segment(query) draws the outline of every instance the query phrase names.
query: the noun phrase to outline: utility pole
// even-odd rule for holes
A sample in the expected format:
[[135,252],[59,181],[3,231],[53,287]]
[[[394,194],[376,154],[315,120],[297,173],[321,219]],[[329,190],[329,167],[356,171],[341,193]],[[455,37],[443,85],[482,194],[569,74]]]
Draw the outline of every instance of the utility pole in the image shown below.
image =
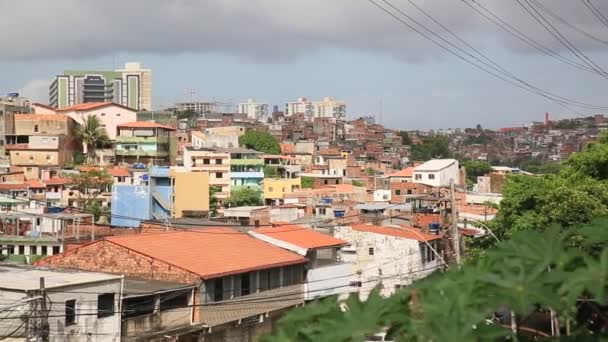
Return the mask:
[[455,188],[454,181],[453,178],[450,182],[450,190],[451,212],[451,216],[453,246],[455,255],[456,263],[458,265],[461,263],[460,246],[459,234],[458,229],[458,217],[455,196]]
[[40,276],[40,286],[41,306],[40,318],[41,322],[40,331],[39,331],[42,342],[49,342],[49,327],[47,314],[48,314],[46,303],[45,282],[45,278]]

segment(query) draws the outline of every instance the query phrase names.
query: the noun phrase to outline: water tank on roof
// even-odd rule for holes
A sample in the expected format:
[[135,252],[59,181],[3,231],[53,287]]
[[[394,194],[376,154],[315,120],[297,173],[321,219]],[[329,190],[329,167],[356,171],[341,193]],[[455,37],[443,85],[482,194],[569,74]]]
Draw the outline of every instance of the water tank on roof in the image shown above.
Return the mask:
[[429,231],[433,233],[436,233],[440,231],[441,230],[441,226],[440,223],[430,223],[429,226]]

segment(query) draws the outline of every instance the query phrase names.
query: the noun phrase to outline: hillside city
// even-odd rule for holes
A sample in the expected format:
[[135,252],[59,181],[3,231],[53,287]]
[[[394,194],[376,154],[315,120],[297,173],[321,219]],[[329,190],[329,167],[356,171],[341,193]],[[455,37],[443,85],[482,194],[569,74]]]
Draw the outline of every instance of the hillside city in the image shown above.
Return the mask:
[[[518,127],[415,130],[386,128],[375,116],[349,112],[347,103],[332,97],[312,100],[302,97],[278,106],[250,99],[237,104],[213,101],[180,102],[164,109],[152,110],[151,69],[142,69],[140,63],[129,63],[116,71],[68,70],[49,84],[49,103],[37,103],[14,93],[0,98],[1,183],[0,276],[0,335],[24,341],[198,341],[310,340],[289,329],[316,321],[312,315],[305,324],[289,313],[322,304],[328,310],[317,319],[358,325],[345,315],[358,304],[374,317],[368,330],[357,336],[373,341],[396,339],[383,317],[382,301],[398,296],[402,290],[419,283],[421,299],[438,284],[437,273],[472,272],[476,259],[497,256],[488,249],[499,247],[512,262],[535,249],[526,247],[509,257],[509,245],[496,243],[505,238],[522,239],[554,253],[548,241],[558,235],[517,237],[517,232],[560,224],[569,228],[607,214],[608,118],[601,114],[556,120],[548,113],[538,113],[538,119]],[[515,319],[516,303],[488,301],[494,315],[487,322],[512,328],[523,336],[555,336],[560,330],[556,313],[539,298],[531,320]],[[589,323],[588,330],[597,334],[607,332],[605,323]],[[608,285],[605,267],[589,281]],[[529,264],[519,264],[495,266],[502,272]],[[533,265],[555,265],[555,261],[536,260],[532,254]],[[591,306],[579,314],[594,310],[606,313],[606,306]],[[481,284],[462,281],[462,292]],[[594,298],[590,287],[585,298]],[[338,301],[347,307],[330,306]],[[447,271],[471,263],[458,271]]]

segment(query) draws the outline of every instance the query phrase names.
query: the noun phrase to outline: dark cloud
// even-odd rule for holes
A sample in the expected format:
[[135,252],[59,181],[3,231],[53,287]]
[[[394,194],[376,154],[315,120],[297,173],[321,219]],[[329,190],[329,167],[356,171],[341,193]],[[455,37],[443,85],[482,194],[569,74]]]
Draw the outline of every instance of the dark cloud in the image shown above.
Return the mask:
[[[66,58],[92,58],[117,52],[173,54],[186,53],[220,53],[261,62],[289,61],[327,47],[352,49],[385,54],[410,62],[420,62],[437,56],[437,48],[380,11],[366,0],[136,0],[122,1],[56,0],[50,1],[20,0],[0,2],[0,53],[4,60],[42,60]],[[460,1],[453,0],[431,1],[413,0],[447,26],[467,38],[486,34],[495,36],[497,29]],[[480,2],[515,26],[558,51],[564,47],[545,32],[514,1],[488,0]],[[593,17],[580,1],[566,0],[537,0],[582,29],[608,40],[608,28]],[[583,49],[605,49],[606,45],[598,44],[558,23],[554,24]],[[439,31],[441,30],[409,4],[407,0],[392,0],[408,13]],[[506,48],[523,52],[536,51],[502,34],[498,38]],[[596,6],[608,16],[608,1],[597,2]]]

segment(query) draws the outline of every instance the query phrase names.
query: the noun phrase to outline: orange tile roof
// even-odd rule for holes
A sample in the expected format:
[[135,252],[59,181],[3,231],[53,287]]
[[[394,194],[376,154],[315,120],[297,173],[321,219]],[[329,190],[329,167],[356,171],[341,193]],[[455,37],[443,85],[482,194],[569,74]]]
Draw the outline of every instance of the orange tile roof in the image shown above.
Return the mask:
[[79,166],[78,169],[81,172],[86,172],[97,171],[101,169],[100,167],[94,166]]
[[404,169],[392,174],[388,175],[388,177],[407,177],[411,178],[413,175],[413,173],[414,167],[406,167],[408,168],[404,168]]
[[15,114],[14,117],[15,121],[67,121],[71,119],[70,117],[62,114]]
[[28,179],[27,181],[26,179],[26,184],[28,187],[29,188],[46,188],[46,185],[43,183],[38,179]]
[[38,106],[49,110],[57,110],[57,108],[53,107],[52,106],[43,104],[38,102],[35,102],[30,105],[34,106]]
[[331,236],[314,231],[310,229],[295,225],[282,224],[276,227],[264,227],[253,230],[254,233],[260,234],[292,244],[302,248],[310,249],[332,247],[348,244],[348,242]]
[[441,235],[435,235],[423,233],[418,229],[412,227],[402,226],[399,228],[380,226],[365,224],[355,224],[357,225],[352,225],[352,229],[359,231],[391,236],[415,240],[423,242],[441,239]]
[[68,184],[72,181],[70,179],[66,178],[58,177],[54,177],[56,178],[52,178],[44,180],[44,183],[47,185],[59,185]]
[[116,177],[127,177],[130,175],[128,170],[126,169],[120,168],[114,167],[116,168],[111,168],[107,169],[107,171],[111,176]]
[[6,183],[2,183],[1,185],[0,183],[0,190],[27,190],[27,185],[23,183],[15,184]]
[[75,105],[61,109],[58,110],[61,111],[75,111],[86,110],[90,110],[110,105],[114,104],[111,102],[90,102],[88,103],[83,103]]
[[161,128],[169,130],[176,130],[173,127],[159,124],[158,123],[143,121],[137,121],[139,122],[126,123],[117,125],[117,127],[126,128]]
[[321,149],[315,154],[320,155],[340,155],[340,153],[338,149],[332,148],[329,148],[325,149]]
[[161,233],[139,234],[135,236],[125,236],[107,237],[106,240],[137,252],[168,263],[196,274],[205,279],[210,279],[257,270],[306,263],[307,259],[294,253],[290,252],[229,228],[213,228],[188,231],[177,231]]

